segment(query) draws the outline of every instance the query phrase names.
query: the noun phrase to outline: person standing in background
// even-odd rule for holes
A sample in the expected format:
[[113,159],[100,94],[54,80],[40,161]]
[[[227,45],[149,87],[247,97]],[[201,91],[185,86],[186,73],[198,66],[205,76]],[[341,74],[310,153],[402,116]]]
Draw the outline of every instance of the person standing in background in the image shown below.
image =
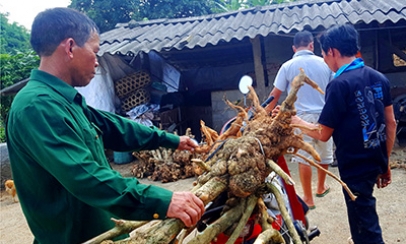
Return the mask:
[[[292,47],[294,52],[293,57],[282,65],[277,74],[274,83],[274,87],[269,96],[274,96],[274,100],[265,108],[269,114],[277,103],[282,93],[285,91],[289,92],[290,88],[290,84],[293,80],[295,76],[299,74],[299,69],[303,68],[307,76],[318,84],[318,85],[324,92],[327,86],[332,79],[334,74],[322,59],[314,54],[314,39],[312,34],[308,31],[302,31],[295,34]],[[309,86],[302,86],[297,94],[297,99],[295,103],[295,107],[297,111],[297,115],[306,121],[312,123],[317,123],[320,114],[325,103],[324,95],[315,90]],[[299,174],[303,192],[303,200],[311,210],[315,208],[312,189],[312,169],[310,165],[302,159],[298,157],[293,157],[292,161],[298,162]],[[329,165],[333,162],[333,144],[332,140],[325,142],[320,141],[304,135],[303,139],[314,147],[321,157],[320,165],[327,170]],[[325,183],[326,177],[326,173],[318,168],[317,172],[318,178],[316,192],[316,197],[323,197],[331,190]],[[300,149],[300,153],[305,156],[309,155]]]
[[302,131],[311,137],[324,141],[328,140],[332,137],[336,146],[336,154],[340,176],[350,189],[357,197],[355,201],[351,200],[347,192],[343,189],[351,235],[348,243],[363,244],[383,244],[382,231],[376,209],[376,200],[373,193],[375,183],[378,188],[383,188],[391,184],[391,170],[389,164],[389,157],[395,142],[396,130],[396,124],[390,91],[390,84],[388,79],[381,73],[365,65],[362,59],[355,56],[360,49],[358,33],[351,24],[330,27],[320,37],[323,58],[331,70],[335,72],[335,77],[326,88],[326,102],[317,124],[308,123],[297,116],[292,116],[292,124],[299,124],[306,127]]

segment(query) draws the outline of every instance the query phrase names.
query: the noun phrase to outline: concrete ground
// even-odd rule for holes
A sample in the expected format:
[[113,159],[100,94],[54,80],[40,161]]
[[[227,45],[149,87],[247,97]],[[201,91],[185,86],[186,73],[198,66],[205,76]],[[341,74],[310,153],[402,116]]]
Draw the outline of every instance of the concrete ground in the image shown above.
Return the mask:
[[[332,191],[323,198],[315,198],[316,209],[309,212],[307,216],[311,226],[318,226],[321,232],[320,236],[315,238],[311,243],[314,244],[347,244],[347,240],[350,235],[347,220],[347,215],[341,185],[329,176],[326,183],[330,185]],[[383,189],[375,189],[375,196],[377,199],[377,210],[380,217],[380,222],[386,244],[391,244],[406,243],[406,234],[405,230],[406,222],[406,196],[405,192],[406,186],[406,170],[402,168],[392,170],[392,184]],[[0,244],[21,243],[21,244],[32,243],[33,237],[29,229],[20,207],[19,203],[14,203],[11,196],[2,191],[0,201]],[[174,191],[189,191],[193,186],[194,178],[190,178],[171,183],[163,183],[140,179],[141,183],[158,185]],[[292,163],[288,163],[292,177],[296,183],[296,191],[301,196],[302,192],[298,176],[297,165]],[[130,172],[134,163],[120,165],[112,164],[113,168],[119,171],[125,176],[132,177]],[[404,165],[406,158],[406,147],[396,149],[392,159],[401,161]],[[313,181],[313,192],[315,192],[315,184],[316,174],[314,168]],[[337,168],[330,168],[331,172],[338,175]]]

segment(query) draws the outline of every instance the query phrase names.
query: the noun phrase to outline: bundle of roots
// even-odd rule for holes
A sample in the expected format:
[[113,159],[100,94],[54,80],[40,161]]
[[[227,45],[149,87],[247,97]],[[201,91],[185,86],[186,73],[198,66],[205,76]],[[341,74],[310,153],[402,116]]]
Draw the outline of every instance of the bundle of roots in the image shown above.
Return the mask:
[[[131,171],[134,176],[138,178],[147,178],[154,181],[160,181],[163,183],[176,181],[180,179],[184,179],[197,176],[195,172],[196,168],[191,160],[201,156],[193,152],[181,150],[175,150],[164,148],[159,148],[155,150],[145,150],[137,152],[133,152],[133,154],[138,160],[137,164],[134,165]],[[194,138],[194,136],[191,132],[190,127],[186,131],[185,135]]]
[[[287,212],[279,192],[270,183],[266,183],[265,178],[273,171],[282,177],[289,185],[293,182],[287,174],[273,161],[287,153],[300,156],[314,166],[324,169],[314,162],[321,159],[312,146],[302,140],[302,135],[293,133],[296,126],[291,125],[291,119],[296,113],[294,106],[298,89],[306,83],[320,91],[316,83],[309,79],[302,69],[300,73],[292,82],[290,92],[282,104],[278,113],[275,117],[269,116],[261,105],[254,90],[251,86],[248,97],[252,102],[252,109],[255,114],[253,118],[249,120],[247,110],[226,101],[230,106],[238,111],[238,115],[228,130],[221,135],[201,122],[201,130],[204,137],[204,144],[195,151],[201,155],[200,159],[191,160],[200,168],[201,174],[198,178],[192,191],[203,201],[205,205],[214,200],[223,192],[227,192],[228,200],[228,207],[215,222],[211,224],[203,231],[194,236],[188,243],[210,243],[219,234],[227,230],[231,233],[227,243],[234,243],[255,207],[259,208],[262,231],[255,243],[284,243],[283,239],[280,234],[271,227],[272,218],[268,214],[261,196],[266,193],[272,193],[276,196],[282,215],[286,222],[294,243],[301,243],[300,239]],[[137,231],[132,237],[115,243],[180,243],[194,228],[184,229],[184,225],[179,219],[166,219]],[[86,243],[98,243],[123,233],[137,229],[139,226],[150,223],[146,221],[132,221],[116,220],[116,228]],[[343,182],[334,175],[327,171],[329,175],[338,180],[354,199],[355,198]],[[298,154],[299,149],[303,150],[311,155],[313,159],[303,157]],[[102,243],[114,243],[109,240]]]

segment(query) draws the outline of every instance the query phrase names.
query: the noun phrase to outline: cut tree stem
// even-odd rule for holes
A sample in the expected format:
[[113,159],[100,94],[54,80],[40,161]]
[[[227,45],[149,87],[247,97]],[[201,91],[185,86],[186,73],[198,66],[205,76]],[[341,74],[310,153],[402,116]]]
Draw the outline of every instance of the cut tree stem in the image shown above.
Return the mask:
[[271,183],[266,183],[267,186],[271,191],[274,195],[277,201],[282,217],[285,222],[290,234],[293,239],[294,244],[301,244],[301,241],[299,236],[294,226],[291,218],[286,208],[286,206],[282,197],[278,189]]
[[137,221],[117,220],[113,218],[112,217],[112,221],[115,222],[115,227],[100,235],[89,240],[82,244],[98,244],[105,240],[109,240],[121,235],[130,233],[132,231],[150,222],[148,221]]
[[234,244],[234,243],[237,239],[241,233],[246,224],[254,209],[256,205],[258,199],[259,198],[253,195],[250,195],[247,200],[245,210],[242,216],[232,234],[229,238],[226,244]]
[[239,220],[243,213],[245,209],[245,203],[247,199],[240,199],[240,202],[234,207],[230,209],[224,213],[214,222],[209,224],[207,228],[202,232],[197,235],[187,243],[190,244],[206,244],[208,243],[221,233],[225,232],[229,227]]

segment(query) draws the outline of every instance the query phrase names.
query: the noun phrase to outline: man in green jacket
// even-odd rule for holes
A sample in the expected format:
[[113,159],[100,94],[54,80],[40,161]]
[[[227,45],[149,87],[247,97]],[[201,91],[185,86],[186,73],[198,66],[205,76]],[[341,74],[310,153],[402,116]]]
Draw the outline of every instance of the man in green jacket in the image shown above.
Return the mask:
[[31,230],[35,237],[34,243],[81,243],[114,227],[111,217],[135,220],[150,220],[154,218],[179,218],[187,226],[192,226],[199,220],[204,211],[204,203],[191,192],[172,192],[156,186],[140,184],[136,178],[124,178],[117,172],[112,170],[104,154],[104,148],[120,151],[154,149],[158,146],[191,151],[196,145],[186,136],[179,137],[154,128],[150,128],[114,114],[97,110],[87,106],[85,100],[74,87],[86,86],[95,75],[95,69],[98,65],[96,54],[99,50],[99,39],[98,28],[92,20],[77,11],[66,8],[47,9],[36,16],[31,31],[31,45],[41,58],[39,69],[32,71],[29,82],[16,96],[9,112],[6,132],[11,168],[23,211]]

